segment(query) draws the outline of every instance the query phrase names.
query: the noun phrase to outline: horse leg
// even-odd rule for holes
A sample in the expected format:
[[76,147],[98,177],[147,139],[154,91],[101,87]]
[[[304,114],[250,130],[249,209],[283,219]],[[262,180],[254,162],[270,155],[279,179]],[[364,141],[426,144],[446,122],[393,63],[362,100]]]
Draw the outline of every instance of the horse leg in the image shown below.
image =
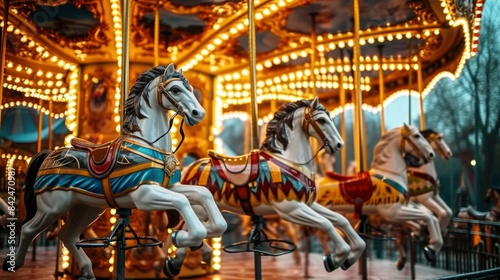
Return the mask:
[[175,184],[170,190],[181,194],[187,197],[190,203],[196,205],[200,205],[204,209],[207,216],[208,216],[207,221],[206,227],[207,233],[207,238],[219,237],[226,231],[227,227],[227,223],[222,215],[215,202],[213,196],[207,188],[198,186]]
[[91,224],[103,213],[104,209],[92,207],[85,205],[76,205],[70,209],[69,217],[58,233],[59,238],[72,255],[80,268],[81,276],[79,279],[95,279],[90,260],[83,250],[79,250],[76,246],[76,244],[80,239],[80,235],[84,229],[88,227]]
[[285,201],[281,202],[275,202],[272,204],[277,213],[285,220],[305,226],[313,227],[321,230],[327,233],[335,245],[335,251],[334,256],[330,255],[324,256],[323,260],[326,270],[330,272],[338,268],[346,261],[350,252],[350,247],[341,237],[336,231],[332,223],[305,204],[297,201]]
[[389,222],[394,223],[402,223],[406,221],[417,220],[422,220],[426,222],[429,233],[429,244],[424,249],[426,259],[430,262],[434,260],[436,255],[440,250],[443,245],[443,241],[442,237],[440,233],[439,225],[437,221],[434,216],[427,211],[423,211],[419,209],[412,208],[401,204],[382,204],[377,206],[377,210],[380,215]]
[[351,248],[351,251],[346,261],[342,265],[342,269],[346,270],[353,264],[357,261],[364,251],[366,247],[366,243],[364,241],[357,233],[345,217],[315,202],[309,206],[316,212],[327,219],[335,226],[341,230],[345,235]]
[[396,241],[395,243],[397,248],[399,252],[399,259],[396,263],[396,266],[398,270],[402,270],[404,267],[406,263],[406,253],[404,249],[404,232],[403,234],[404,229],[402,229],[397,232]]
[[136,190],[130,193],[131,198],[138,209],[143,211],[166,210],[178,210],[184,220],[188,230],[183,230],[175,231],[172,235],[172,241],[174,246],[178,247],[199,247],[208,233],[203,224],[197,216],[190,204],[188,199],[183,195],[169,190],[157,185],[142,185]]
[[[166,257],[165,264],[163,268],[164,274],[169,278],[173,278],[179,274],[187,254],[187,247],[182,247],[176,249],[175,257]],[[212,249],[204,240],[202,243],[202,265],[210,265],[212,257]]]
[[[67,199],[63,200],[58,199],[54,193],[55,192],[46,192],[36,197],[37,205],[37,211],[32,219],[22,226],[20,237],[19,245],[16,252],[15,259],[15,266],[7,263],[8,258],[7,257],[3,265],[3,269],[7,271],[11,266],[15,269],[19,268],[23,266],[28,248],[34,238],[56,220],[60,216],[66,213],[69,202]],[[54,201],[61,201],[62,204],[54,205]]]
[[[291,239],[294,244],[298,245],[300,241],[299,230],[295,227],[297,226],[280,218],[280,222],[279,222],[283,228],[286,236],[287,236]],[[299,250],[295,250],[294,253],[294,259],[296,264],[300,264],[301,260],[300,254]]]
[[438,192],[433,198],[434,201],[444,210],[444,214],[441,220],[439,218],[441,230],[443,232],[443,236],[445,236],[446,235],[449,224],[453,215],[453,211],[452,210],[440,196]]

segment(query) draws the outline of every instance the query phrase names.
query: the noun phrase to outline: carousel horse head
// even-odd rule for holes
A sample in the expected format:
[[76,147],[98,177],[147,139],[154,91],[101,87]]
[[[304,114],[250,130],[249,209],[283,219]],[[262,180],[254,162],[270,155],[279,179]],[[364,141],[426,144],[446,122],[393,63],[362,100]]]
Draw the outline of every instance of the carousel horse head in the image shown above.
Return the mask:
[[452,152],[449,147],[445,141],[442,133],[439,133],[431,129],[428,129],[421,131],[422,137],[423,135],[431,145],[435,152],[436,152],[440,155],[442,159],[447,160],[448,160],[453,156]]
[[488,189],[488,190],[485,197],[485,202],[489,203],[493,201],[495,203],[495,207],[496,205],[500,205],[500,186],[493,186]]
[[197,99],[193,92],[193,88],[183,74],[182,69],[177,71],[172,63],[167,66],[158,66],[142,73],[135,82],[125,103],[124,114],[123,130],[127,135],[141,130],[138,120],[149,118],[156,118],[160,116],[166,116],[166,111],[174,111],[176,115],[181,115],[188,125],[192,126],[199,123],[205,117],[205,111]]
[[307,140],[311,136],[317,139],[321,145],[321,149],[326,147],[326,152],[333,154],[341,149],[345,145],[331,118],[329,113],[316,97],[314,100],[301,100],[285,104],[274,114],[274,118],[269,122],[266,132],[266,136],[263,142],[261,149],[270,151],[276,153],[281,153],[289,148],[289,143],[295,135],[289,135],[289,131],[294,132],[296,128],[302,129],[299,132],[305,135]]
[[415,126],[404,124],[402,127],[389,130],[381,139],[374,149],[374,154],[375,156],[373,161],[375,164],[380,163],[385,163],[391,158],[391,154],[387,152],[391,150],[386,148],[390,142],[395,145],[399,145],[399,151],[409,166],[420,166],[429,162],[434,158],[434,152],[430,143],[426,140]]

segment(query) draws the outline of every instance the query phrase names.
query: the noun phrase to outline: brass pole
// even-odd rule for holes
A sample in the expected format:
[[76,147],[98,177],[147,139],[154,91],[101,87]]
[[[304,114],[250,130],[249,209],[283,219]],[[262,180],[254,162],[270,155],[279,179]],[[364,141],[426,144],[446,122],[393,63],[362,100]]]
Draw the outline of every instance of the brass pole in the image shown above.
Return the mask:
[[160,25],[159,0],[156,0],[156,5],[154,17],[154,62],[154,66],[157,66],[159,63],[159,37]]
[[310,61],[311,79],[312,84],[311,91],[310,91],[313,97],[317,97],[316,86],[316,82],[315,67],[317,54],[316,45],[316,19],[317,13],[310,13],[311,21],[311,57]]
[[[345,111],[346,97],[346,92],[344,86],[345,73],[344,72],[344,58],[343,49],[339,47],[340,53],[341,63],[342,69],[340,72],[339,82],[339,87],[340,105],[342,109],[341,114],[341,118],[340,131],[342,139],[346,142],[346,115]],[[346,174],[347,164],[347,148],[343,148],[341,151],[341,170],[342,174]]]
[[53,142],[53,130],[52,132],[53,126],[53,120],[51,116],[53,109],[53,101],[51,96],[49,102],[49,106],[48,125],[48,145],[48,149],[51,150],[52,150]]
[[421,59],[422,58],[418,57],[418,61],[417,80],[418,90],[420,94],[419,93],[420,113],[420,129],[423,130],[425,129],[425,121],[424,108],[423,97],[424,99],[423,93],[422,66]]
[[359,59],[360,53],[359,35],[360,29],[359,0],[353,0],[353,9],[354,19],[353,23],[354,27],[353,33],[354,33],[353,59],[354,73],[354,86],[355,106],[355,116],[354,121],[355,127],[355,131],[354,131],[356,148],[354,149],[356,161],[357,163],[356,167],[356,171],[359,172],[366,170],[367,168],[365,157],[363,153],[365,143],[364,138],[362,126],[362,120],[363,122],[362,113],[363,115],[362,106],[362,99],[360,73],[360,63]]
[[385,135],[385,112],[384,103],[383,105],[385,98],[385,90],[382,65],[383,67],[383,51],[384,45],[380,44],[379,46],[378,44],[379,54],[379,72],[378,70],[379,78],[379,101],[381,105],[380,117],[381,127],[381,135]]
[[252,143],[252,149],[259,149],[258,122],[258,109],[257,105],[256,84],[256,39],[255,26],[254,5],[253,1],[248,1],[249,38],[249,50],[250,72],[251,98],[251,121]]
[[41,110],[42,108],[42,100],[40,97],[39,102],[39,108],[38,113],[39,111],[38,126],[37,145],[37,152],[40,152],[42,149],[42,128],[43,115]]
[[[124,112],[125,101],[128,95],[129,83],[129,37],[129,33],[130,28],[129,24],[130,20],[130,12],[129,1],[125,0],[122,0],[122,45],[121,68],[122,79],[121,82],[121,111]],[[124,126],[123,125],[123,115],[120,119],[120,127]]]
[[[4,14],[3,21],[4,25],[2,29],[1,39],[0,50],[0,58],[1,56],[0,63],[0,105],[4,104],[3,103],[3,92],[4,72],[6,60],[6,50],[7,36],[7,32],[10,4],[10,0],[5,0],[4,3]],[[1,127],[2,120],[1,117],[1,106],[0,108],[0,129]]]
[[412,38],[410,38],[409,41],[409,48],[408,59],[410,67],[409,66],[408,75],[408,99],[408,107],[409,113],[408,118],[408,122],[411,126],[412,121],[411,118],[411,113],[412,112],[411,107],[411,96],[412,78],[412,70],[411,66],[412,60],[411,62],[412,50]]

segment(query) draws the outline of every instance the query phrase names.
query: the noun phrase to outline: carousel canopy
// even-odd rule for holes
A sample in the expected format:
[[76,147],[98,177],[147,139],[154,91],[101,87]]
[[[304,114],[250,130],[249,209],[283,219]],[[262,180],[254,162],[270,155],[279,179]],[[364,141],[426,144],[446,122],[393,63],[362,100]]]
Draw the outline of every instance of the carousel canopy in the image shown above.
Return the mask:
[[[353,89],[352,49],[354,45],[353,0],[254,0],[255,12],[258,93],[259,100],[282,99],[287,96],[304,97],[311,88],[311,71],[315,73],[317,94],[327,103],[338,104],[339,88]],[[9,21],[5,79],[8,88],[47,98],[49,92],[58,96],[57,101],[67,101],[64,95],[70,87],[69,71],[79,65],[120,61],[123,49],[122,41],[123,29],[121,0],[89,1],[54,0],[48,1],[10,0],[11,10]],[[130,2],[130,43],[128,47],[131,63],[153,63],[155,46],[157,46],[160,64],[174,62],[177,66],[219,78],[217,91],[228,105],[248,103],[249,79],[248,36],[249,24],[246,1],[232,0],[225,1],[213,0],[139,0]],[[417,88],[417,69],[421,67],[423,80],[428,81],[442,69],[455,70],[465,48],[470,48],[468,39],[464,35],[469,27],[459,19],[465,17],[465,22],[472,22],[470,10],[455,6],[462,1],[438,0],[394,0],[390,1],[370,0],[359,0],[360,30],[359,34],[361,82],[364,103],[379,105],[379,68],[383,69],[386,97],[401,88]],[[155,44],[155,17],[158,24],[157,44]]]
[[[13,107],[2,110],[2,121],[0,133],[0,137],[7,139],[15,143],[32,143],[37,142],[38,136],[38,129],[39,115],[37,110],[28,108],[18,107]],[[69,132],[65,125],[65,118],[58,119],[54,119],[52,125],[52,133],[56,135],[63,134],[68,134]],[[48,139],[49,131],[48,123],[49,117],[43,113],[42,118],[42,131],[41,136],[43,140]]]

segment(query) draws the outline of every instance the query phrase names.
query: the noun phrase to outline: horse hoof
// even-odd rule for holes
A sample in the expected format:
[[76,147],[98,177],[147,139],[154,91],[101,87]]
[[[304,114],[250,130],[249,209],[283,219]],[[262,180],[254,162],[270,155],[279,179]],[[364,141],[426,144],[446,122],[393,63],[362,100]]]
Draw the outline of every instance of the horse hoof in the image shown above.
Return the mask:
[[405,266],[406,262],[406,257],[404,257],[400,258],[396,263],[396,266],[398,270],[402,270]]
[[163,272],[167,278],[173,278],[179,274],[181,268],[176,266],[173,262],[172,258],[170,257],[168,257],[165,262],[163,269]]
[[431,248],[427,246],[425,246],[424,249],[424,254],[428,262],[431,262],[435,260],[436,256],[436,251]]
[[178,232],[179,231],[174,231],[171,235],[171,239],[173,246],[177,247],[178,248],[179,248],[177,244],[177,240],[176,240]]
[[323,256],[323,261],[325,269],[327,272],[331,272],[338,268],[339,267],[335,265],[334,262],[333,258],[331,254],[328,254]]
[[203,247],[203,242],[201,242],[201,244],[197,246],[194,246],[190,247],[191,251],[195,251]]
[[344,270],[344,271],[348,269],[352,266],[353,262],[352,264],[348,259],[341,265],[342,270]]
[[14,272],[16,271],[18,267],[13,266],[12,267],[9,263],[7,258],[6,258],[3,263],[2,269],[4,270],[2,271],[10,272]]

